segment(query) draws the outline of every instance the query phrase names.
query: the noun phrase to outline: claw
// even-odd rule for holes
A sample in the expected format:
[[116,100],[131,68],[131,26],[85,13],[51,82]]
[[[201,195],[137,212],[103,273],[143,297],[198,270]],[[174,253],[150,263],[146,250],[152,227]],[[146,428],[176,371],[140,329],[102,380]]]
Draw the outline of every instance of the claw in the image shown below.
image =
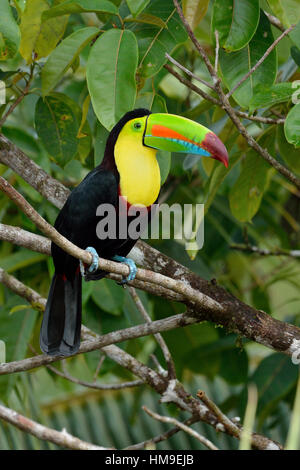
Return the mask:
[[129,274],[126,278],[121,280],[120,283],[122,285],[127,283],[130,281],[134,280],[137,272],[137,268],[135,263],[132,259],[117,255],[116,255],[111,259],[118,262],[121,262],[128,265],[130,270]]
[[[97,251],[92,247],[87,247],[85,251],[91,253],[93,258],[92,263],[88,268],[89,273],[93,273],[97,271],[98,267],[98,259],[99,257]],[[83,278],[86,275],[84,263],[80,260],[80,271]]]

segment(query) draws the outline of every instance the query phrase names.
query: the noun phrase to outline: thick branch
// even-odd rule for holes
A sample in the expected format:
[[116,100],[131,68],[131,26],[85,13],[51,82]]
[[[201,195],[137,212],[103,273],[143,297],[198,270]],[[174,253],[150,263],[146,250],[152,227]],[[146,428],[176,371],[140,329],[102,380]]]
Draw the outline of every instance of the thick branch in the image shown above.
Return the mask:
[[[268,347],[291,356],[295,350],[300,349],[300,329],[296,326],[275,319],[261,310],[257,310],[244,303],[226,291],[222,287],[201,278],[182,265],[139,240],[130,255],[136,262],[160,272],[174,279],[178,279],[197,290],[204,293],[226,306],[226,311],[212,314],[206,313],[200,308],[192,307],[192,314],[196,316],[201,320],[207,320],[223,326],[228,330],[244,336]],[[172,291],[146,282],[135,280],[129,284],[156,295],[160,295],[172,300]],[[35,235],[22,230],[16,244],[27,246],[34,244]],[[42,253],[50,254],[50,240],[44,239]],[[176,294],[176,301],[184,302],[183,296]],[[9,232],[7,225],[4,234]],[[0,225],[0,240],[1,238],[1,223]],[[38,243],[42,237],[37,237]],[[17,234],[20,232],[14,230]]]

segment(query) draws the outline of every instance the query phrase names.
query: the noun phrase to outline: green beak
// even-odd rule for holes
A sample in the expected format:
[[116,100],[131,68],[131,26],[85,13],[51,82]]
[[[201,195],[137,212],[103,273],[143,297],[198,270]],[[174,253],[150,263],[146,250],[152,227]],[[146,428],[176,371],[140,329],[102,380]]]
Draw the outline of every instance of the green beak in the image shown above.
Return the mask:
[[143,142],[144,145],[152,148],[174,152],[194,154],[201,156],[211,157],[222,162],[228,168],[228,154],[226,148],[220,139],[214,133],[204,126],[186,118],[170,114],[159,113],[157,114],[150,114],[147,118]]

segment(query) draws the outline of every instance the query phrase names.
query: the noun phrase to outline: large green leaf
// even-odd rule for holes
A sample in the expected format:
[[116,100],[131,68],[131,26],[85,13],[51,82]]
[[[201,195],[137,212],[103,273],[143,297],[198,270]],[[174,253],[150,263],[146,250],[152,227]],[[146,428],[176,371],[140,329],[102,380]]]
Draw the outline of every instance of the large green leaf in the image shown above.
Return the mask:
[[265,418],[276,405],[280,399],[287,395],[295,384],[297,380],[298,372],[297,366],[293,364],[290,358],[278,353],[270,355],[261,362],[250,379],[250,381],[256,385],[258,390],[258,401],[257,416],[259,419],[259,423],[262,424]]
[[282,157],[293,171],[300,174],[300,153],[299,149],[296,149],[293,145],[288,143],[285,137],[284,130],[283,126],[277,126],[277,141],[280,153]]
[[[270,25],[264,13],[261,12],[260,22],[255,34],[249,44],[244,48],[238,51],[230,53],[221,50],[220,57],[220,64],[225,83],[229,89],[232,89],[249,71],[263,55],[274,40]],[[233,96],[237,103],[243,107],[247,108],[257,90],[262,84],[267,88],[272,86],[275,80],[277,69],[277,59],[276,52],[274,49],[265,60],[249,78],[239,86],[239,88],[234,92]]]
[[300,5],[299,0],[267,0],[272,10],[276,17],[282,22],[284,26],[289,27],[293,24],[297,23],[300,19]]
[[215,0],[213,7],[212,26],[213,32],[218,31],[220,44],[226,51],[230,52],[239,50],[245,47],[253,37],[259,22],[259,0],[239,0],[238,2],[234,0]]
[[73,112],[76,119],[74,123],[74,127],[78,130],[76,135],[78,146],[77,153],[74,157],[74,159],[79,159],[83,164],[90,150],[92,143],[91,130],[88,121],[86,120],[82,128],[81,136],[79,138],[79,129],[82,118],[83,112],[79,104],[72,99],[68,96],[61,93],[53,92],[50,96],[55,97],[64,102]]
[[252,99],[249,104],[249,109],[251,113],[258,108],[267,108],[276,104],[288,101],[290,100],[295,90],[290,82],[285,82],[283,83],[277,83],[268,88],[261,87],[263,88],[261,90],[257,87],[256,91]]
[[299,21],[294,29],[293,29],[289,35],[290,39],[292,39],[292,40],[298,48],[299,50],[300,48],[300,21]]
[[171,53],[175,47],[184,42],[187,38],[187,34],[178,16],[172,0],[153,0],[143,12],[143,13],[161,18],[165,22],[166,27],[157,27],[153,25],[145,26],[140,24],[132,25],[132,28],[136,34],[138,40],[139,52],[139,63],[138,72],[141,77],[150,77],[157,73],[166,61],[165,52]]
[[149,4],[150,0],[126,0],[128,6],[131,13],[134,17],[140,14],[146,7]]
[[135,75],[138,59],[138,53],[137,42],[135,36],[131,31],[125,30],[111,29],[98,38],[91,50],[89,55],[87,67],[87,83],[94,110],[99,120],[109,131],[123,115],[134,107],[136,95],[136,86]]
[[1,267],[10,274],[18,270],[24,269],[26,267],[46,259],[46,255],[22,249],[18,251],[7,256],[1,258]]
[[26,3],[25,9],[21,16],[21,22],[20,26],[21,34],[21,38],[20,53],[28,63],[32,63],[34,53],[35,60],[47,56],[55,47],[63,35],[68,19],[67,15],[57,19],[50,19],[47,21],[42,23],[42,13],[49,9],[48,1],[44,0],[31,0]]
[[[18,304],[19,300],[18,297],[15,301],[11,301],[4,307],[0,308],[0,338],[5,342],[6,356],[6,361],[9,362],[24,359],[26,351],[28,347],[28,343],[32,334],[35,322],[38,314],[28,306],[26,311],[23,310],[9,316],[10,309]],[[6,400],[10,395],[12,388],[15,384],[19,374],[11,374],[1,377],[0,378],[0,398]]]
[[82,13],[93,12],[117,14],[118,10],[115,5],[111,2],[107,0],[68,0],[55,6],[48,10],[44,12],[42,16],[42,20],[44,21],[50,18],[56,17],[72,13]]
[[36,105],[35,116],[35,124],[36,130],[46,149],[56,163],[63,167],[76,155],[78,148],[78,141],[77,137],[78,123],[73,110],[63,98],[56,96],[50,96],[39,99]]
[[300,147],[300,103],[294,106],[289,112],[285,121],[284,128],[285,135],[288,142],[298,148]]
[[[260,206],[263,194],[267,187],[269,179],[270,172],[272,168],[255,150],[251,149],[247,152],[246,158],[239,177],[230,191],[229,200],[232,214],[241,222],[250,222],[257,212]],[[267,146],[272,154],[274,151],[274,133],[272,129],[260,138],[260,143],[265,149]]]
[[14,57],[17,52],[19,48],[20,40],[20,33],[19,28],[15,20],[8,0],[2,0],[0,6],[0,60],[6,60]]
[[102,279],[100,283],[95,284],[92,294],[92,298],[97,305],[105,311],[114,315],[120,315],[122,312],[122,308],[124,303],[125,293],[121,286],[118,286],[114,281],[107,279]]
[[83,48],[100,32],[96,27],[88,27],[76,31],[62,41],[50,55],[42,70],[42,94],[45,96],[54,88],[78,56]]
[[197,27],[200,22],[205,15],[209,4],[209,0],[183,0],[182,4],[184,16],[193,30]]

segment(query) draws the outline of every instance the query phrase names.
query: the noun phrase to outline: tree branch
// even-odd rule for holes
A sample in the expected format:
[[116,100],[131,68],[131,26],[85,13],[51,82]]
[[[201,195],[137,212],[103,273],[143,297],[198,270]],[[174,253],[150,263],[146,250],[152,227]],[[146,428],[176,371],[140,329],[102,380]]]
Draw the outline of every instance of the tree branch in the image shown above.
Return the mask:
[[[162,351],[168,368],[169,378],[172,379],[176,378],[176,372],[175,365],[167,345],[160,333],[154,334],[154,336]],[[143,318],[146,322],[151,323],[152,321],[143,304],[141,300],[137,294],[134,287],[129,287],[129,292],[137,307]]]
[[294,258],[300,258],[300,250],[285,250],[281,249],[271,250],[263,248],[259,248],[259,247],[248,244],[233,244],[229,247],[232,248],[232,249],[256,254],[263,256],[286,256]]
[[22,431],[26,432],[38,438],[38,439],[48,441],[62,447],[74,450],[109,450],[108,448],[97,446],[81,440],[68,433],[65,429],[60,432],[40,424],[20,414],[13,410],[2,405],[0,405],[0,418],[16,427]]
[[159,415],[159,414],[154,412],[145,406],[141,407],[148,415],[157,420],[164,423],[172,424],[179,428],[188,434],[196,439],[202,444],[206,447],[211,450],[219,450],[213,443],[206,438],[195,431],[185,424],[181,422],[174,418]]

